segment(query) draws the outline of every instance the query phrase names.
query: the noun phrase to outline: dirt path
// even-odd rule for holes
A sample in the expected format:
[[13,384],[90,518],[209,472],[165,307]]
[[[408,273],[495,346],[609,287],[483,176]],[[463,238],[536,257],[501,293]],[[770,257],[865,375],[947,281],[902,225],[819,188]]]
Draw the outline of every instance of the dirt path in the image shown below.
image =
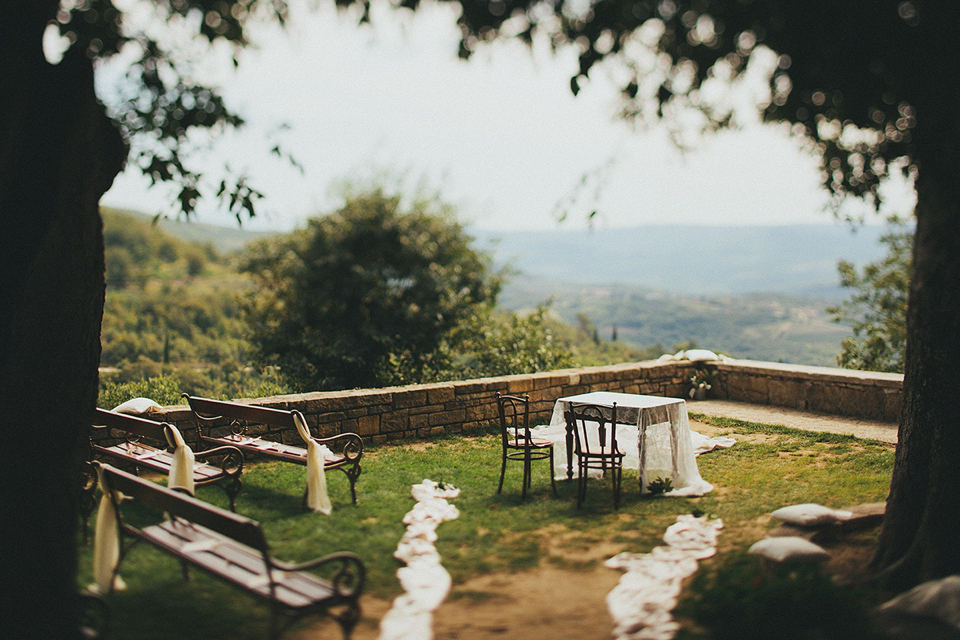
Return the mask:
[[[616,585],[623,573],[601,566],[591,571],[570,571],[549,567],[509,574],[493,574],[480,577],[454,587],[447,599],[434,614],[433,627],[435,640],[501,640],[505,638],[531,640],[609,640],[614,627],[605,603],[606,596]],[[365,596],[362,600],[363,620],[352,636],[354,640],[376,640],[379,634],[379,621],[391,607],[391,602]],[[304,640],[339,636],[336,625],[325,621],[291,637]]]

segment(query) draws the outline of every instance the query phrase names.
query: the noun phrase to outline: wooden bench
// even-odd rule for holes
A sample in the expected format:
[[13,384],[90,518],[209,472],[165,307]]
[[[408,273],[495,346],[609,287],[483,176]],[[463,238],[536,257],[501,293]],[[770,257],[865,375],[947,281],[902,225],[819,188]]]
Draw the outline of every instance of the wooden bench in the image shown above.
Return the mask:
[[[194,498],[185,492],[170,489],[102,463],[97,463],[116,513],[120,544],[119,558],[113,572],[115,578],[126,555],[137,541],[143,541],[176,558],[183,564],[185,578],[189,578],[188,567],[193,566],[246,592],[256,599],[269,605],[271,611],[270,638],[278,638],[290,624],[310,614],[328,615],[338,622],[345,638],[349,637],[360,616],[359,599],[365,582],[365,566],[355,554],[340,551],[308,562],[293,564],[278,561],[271,556],[262,528],[258,522]],[[120,494],[156,511],[158,523],[138,528],[123,521]]]
[[[297,433],[296,418],[307,424],[300,412],[226,401],[215,400],[182,394],[187,401],[196,420],[198,436],[201,441],[215,445],[232,445],[244,451],[305,466],[307,462],[307,450],[304,446],[292,445],[247,435],[247,427],[254,425],[277,427]],[[356,483],[361,473],[361,461],[363,453],[363,439],[355,433],[346,433],[324,438],[311,437],[313,441],[328,448],[334,456],[324,460],[324,470],[340,469],[349,480],[353,504],[357,503]],[[212,435],[215,422],[229,428],[229,432],[219,436]],[[306,506],[307,494],[305,490],[303,501]]]
[[[165,445],[172,449],[171,425],[139,417],[97,408],[90,440],[91,450],[95,457],[108,457],[121,465],[131,466],[136,472],[143,469],[169,475],[174,454]],[[224,446],[195,453],[193,480],[196,487],[217,483],[226,492],[231,510],[235,510],[235,498],[240,489],[244,459],[239,447]],[[100,438],[95,440],[93,436],[98,430],[105,431],[112,436],[111,430],[122,432],[125,441],[112,445],[100,443]],[[218,464],[212,464],[205,461],[209,459]]]

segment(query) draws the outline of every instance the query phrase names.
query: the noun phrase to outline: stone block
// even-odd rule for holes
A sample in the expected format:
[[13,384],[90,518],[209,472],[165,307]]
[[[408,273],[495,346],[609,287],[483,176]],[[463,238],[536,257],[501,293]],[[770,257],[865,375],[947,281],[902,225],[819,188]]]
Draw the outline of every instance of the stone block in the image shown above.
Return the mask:
[[810,384],[804,380],[778,377],[769,379],[767,386],[767,392],[770,399],[770,404],[802,410],[806,408],[807,404],[807,394]]
[[492,389],[490,379],[484,379],[477,381],[461,381],[453,383],[456,395],[460,397],[474,394],[479,395],[493,395],[496,389]]
[[395,411],[387,413],[381,415],[379,421],[379,427],[381,432],[388,433],[393,433],[408,430],[410,423],[410,413],[407,411]]
[[455,397],[455,391],[453,385],[445,385],[428,389],[428,402],[431,404],[442,404],[454,401]]
[[465,417],[465,411],[461,409],[457,409],[455,410],[439,412],[427,415],[427,423],[429,426],[450,425],[462,423]]
[[808,396],[808,404],[806,408],[812,411],[833,413],[839,415],[852,415],[849,413],[852,403],[849,399],[849,393],[845,394],[843,392],[842,387],[822,384],[812,384]]
[[411,413],[409,416],[408,429],[412,431],[416,431],[429,426],[429,416],[433,414],[425,413],[416,413],[418,414]]
[[413,390],[406,390],[402,392],[395,392],[393,395],[393,406],[401,409],[420,406],[428,402],[428,394],[426,389],[415,389]]

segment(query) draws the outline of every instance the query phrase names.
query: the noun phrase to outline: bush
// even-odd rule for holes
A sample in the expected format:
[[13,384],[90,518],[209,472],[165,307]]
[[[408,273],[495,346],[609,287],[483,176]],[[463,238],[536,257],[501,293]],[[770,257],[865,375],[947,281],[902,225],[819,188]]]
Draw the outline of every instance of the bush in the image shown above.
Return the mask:
[[98,406],[105,409],[111,409],[122,403],[137,397],[144,397],[152,400],[163,406],[180,404],[180,382],[178,378],[166,375],[143,379],[131,382],[116,383],[112,382],[102,383],[98,399]]
[[717,569],[699,571],[677,609],[678,616],[692,619],[712,640],[799,640],[813,638],[844,640],[862,640],[883,638],[871,626],[865,593],[860,590],[836,584],[817,564],[778,565],[765,572],[759,558],[742,553],[728,554]]

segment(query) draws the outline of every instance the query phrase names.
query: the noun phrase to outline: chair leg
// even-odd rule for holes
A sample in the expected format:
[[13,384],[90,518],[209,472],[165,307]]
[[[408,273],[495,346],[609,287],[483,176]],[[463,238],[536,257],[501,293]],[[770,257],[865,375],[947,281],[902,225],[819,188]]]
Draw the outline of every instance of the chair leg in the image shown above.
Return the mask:
[[527,490],[531,487],[531,460],[529,456],[530,453],[528,449],[525,453],[523,464],[523,473],[522,496],[522,500],[526,499]]
[[587,475],[582,462],[578,464],[577,498],[577,508],[580,508],[585,498]]
[[496,493],[501,494],[504,480],[506,464],[507,460],[505,450],[502,455],[502,459],[500,475],[498,489]]
[[619,509],[621,489],[622,467],[612,465],[612,475],[614,495],[614,503],[615,511]]
[[557,496],[557,493],[555,481],[554,462],[553,455],[553,451],[551,448],[549,451],[550,455],[549,459],[550,463],[550,475],[551,485],[552,491],[554,496]]

